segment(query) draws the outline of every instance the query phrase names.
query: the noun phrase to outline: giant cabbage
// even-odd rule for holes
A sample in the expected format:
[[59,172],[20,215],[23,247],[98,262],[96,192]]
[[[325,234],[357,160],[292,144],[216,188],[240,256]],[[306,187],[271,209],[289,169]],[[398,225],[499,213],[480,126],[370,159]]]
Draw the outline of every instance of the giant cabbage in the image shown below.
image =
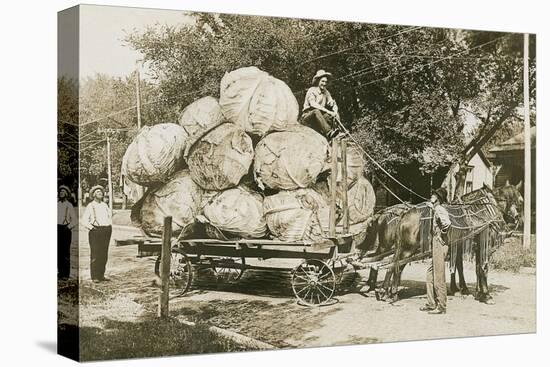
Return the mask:
[[325,138],[312,129],[304,126],[299,126],[290,131],[272,133],[263,138],[256,147],[254,163],[254,175],[259,187],[284,190],[290,190],[309,187],[315,183],[319,174],[327,168],[328,152],[328,143]]
[[297,120],[299,109],[297,100],[288,86],[282,81],[255,67],[244,67],[225,74],[220,83],[220,98],[219,102],[223,115],[230,121],[242,127],[249,133],[261,136],[273,131],[282,131],[298,124]]
[[183,155],[187,138],[187,134],[181,126],[171,123],[164,123],[151,126],[144,126],[132,142],[128,147],[123,158],[123,170],[130,181],[143,186],[153,186],[157,184],[166,182],[176,171],[184,166]]
[[139,219],[135,219],[135,223],[139,225],[146,234],[162,234],[164,217],[172,216],[172,228],[175,233],[179,232],[195,222],[195,217],[199,214],[202,197],[202,190],[191,178],[188,170],[182,170],[176,174],[172,180],[157,189],[150,191],[143,199],[141,206],[140,215]]
[[263,197],[259,194],[251,191],[241,186],[226,190],[221,192],[214,196],[210,197],[208,201],[203,204],[202,215],[198,217],[199,221],[206,223],[214,227],[223,233],[223,237],[231,238],[235,237],[240,238],[263,238],[267,233],[267,227],[263,211]]
[[187,106],[182,112],[179,118],[179,124],[186,132],[188,136],[186,143],[185,154],[186,158],[189,153],[190,148],[201,138],[208,132],[214,128],[220,125],[225,121],[217,99],[211,96],[207,96],[199,99]]
[[242,177],[248,173],[254,154],[251,138],[239,127],[231,123],[227,123],[219,126],[200,139],[190,150],[187,161],[193,180],[205,190],[222,190],[237,186]]
[[321,195],[314,190],[309,188],[290,191],[282,191],[274,195],[265,197],[264,200],[264,211],[267,225],[272,235],[277,239],[283,241],[302,241],[310,243],[324,239],[328,236],[329,224],[329,208],[326,202]]

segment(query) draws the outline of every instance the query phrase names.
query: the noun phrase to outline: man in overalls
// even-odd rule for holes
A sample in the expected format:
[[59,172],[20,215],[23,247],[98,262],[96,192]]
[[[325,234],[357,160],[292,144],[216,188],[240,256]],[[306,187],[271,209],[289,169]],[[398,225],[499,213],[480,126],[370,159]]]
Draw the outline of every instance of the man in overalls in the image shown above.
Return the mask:
[[448,252],[447,233],[451,225],[448,211],[442,206],[447,200],[447,190],[444,188],[439,188],[432,192],[430,203],[433,207],[432,211],[433,215],[431,227],[432,241],[432,262],[428,268],[426,277],[427,299],[427,304],[419,309],[422,311],[428,311],[429,314],[446,314],[447,292],[445,276],[445,259]]

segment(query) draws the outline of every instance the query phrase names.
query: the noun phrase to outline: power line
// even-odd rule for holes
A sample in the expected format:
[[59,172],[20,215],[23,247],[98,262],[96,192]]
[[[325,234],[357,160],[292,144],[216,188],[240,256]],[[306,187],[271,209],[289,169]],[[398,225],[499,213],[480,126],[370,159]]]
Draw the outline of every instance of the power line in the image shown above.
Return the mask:
[[[432,65],[451,58],[451,57],[468,52],[475,49],[483,47],[487,45],[495,42],[507,36],[506,35],[494,39],[477,46],[461,51],[453,55],[440,58],[440,59],[433,61],[429,63],[423,64],[401,72],[393,74],[390,74],[382,78],[377,79],[369,82],[365,84],[361,84],[357,87],[364,87],[375,83],[384,80],[386,80],[392,77],[401,75],[406,74],[412,72],[418,72],[421,68]],[[351,89],[349,88],[339,92],[345,91]],[[352,87],[356,89],[356,86]]]
[[301,65],[322,59],[328,57],[332,56],[349,51],[355,48],[357,48],[372,43],[391,38],[401,34],[407,33],[420,28],[422,27],[418,26],[414,26],[398,32],[391,35],[377,38],[378,39],[370,40],[363,44],[354,46],[341,50],[333,52],[310,59],[300,64]]
[[343,130],[346,135],[350,137],[364,154],[370,160],[385,174],[395,182],[405,189],[409,192],[424,200],[428,200],[429,199],[417,193],[402,183],[377,162],[374,158],[363,149],[360,143],[356,140],[345,126],[338,120],[336,120],[337,122]]

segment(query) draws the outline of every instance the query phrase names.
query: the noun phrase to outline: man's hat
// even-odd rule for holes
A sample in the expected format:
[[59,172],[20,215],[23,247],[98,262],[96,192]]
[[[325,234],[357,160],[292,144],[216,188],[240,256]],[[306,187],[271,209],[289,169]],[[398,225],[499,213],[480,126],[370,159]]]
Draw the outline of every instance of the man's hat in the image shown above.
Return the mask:
[[71,194],[71,192],[68,186],[64,185],[60,185],[58,189],[58,193],[59,193],[63,190],[65,190],[68,196],[69,195]]
[[435,190],[432,190],[432,194],[434,194],[438,197],[440,202],[442,203],[446,203],[447,201],[447,194],[448,196],[447,190],[443,187],[441,187]]
[[319,69],[313,78],[312,81],[312,85],[316,85],[318,80],[323,77],[332,77],[332,74],[322,69]]
[[95,191],[100,190],[104,193],[103,194],[105,193],[105,189],[100,185],[95,185],[97,186],[93,186],[90,191],[90,197],[94,197],[92,196],[94,195]]

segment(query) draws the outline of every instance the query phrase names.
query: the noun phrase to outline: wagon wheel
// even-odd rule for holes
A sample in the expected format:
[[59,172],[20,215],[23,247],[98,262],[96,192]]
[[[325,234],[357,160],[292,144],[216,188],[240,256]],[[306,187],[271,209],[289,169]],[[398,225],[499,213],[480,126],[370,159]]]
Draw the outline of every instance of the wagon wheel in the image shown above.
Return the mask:
[[323,261],[315,259],[308,259],[293,270],[291,279],[293,291],[296,297],[302,303],[309,306],[322,305],[328,303],[334,294],[336,287],[336,277],[333,270]]
[[245,258],[220,258],[222,259],[217,259],[212,262],[212,268],[216,275],[217,281],[221,281],[231,283],[238,281],[242,276],[244,272],[244,268],[237,266],[240,265],[245,265]]
[[[170,263],[169,286],[169,294],[171,298],[181,296],[189,290],[192,282],[192,266],[188,257],[181,252],[172,250]],[[160,277],[160,267],[161,257],[159,256],[155,263],[155,274]]]

